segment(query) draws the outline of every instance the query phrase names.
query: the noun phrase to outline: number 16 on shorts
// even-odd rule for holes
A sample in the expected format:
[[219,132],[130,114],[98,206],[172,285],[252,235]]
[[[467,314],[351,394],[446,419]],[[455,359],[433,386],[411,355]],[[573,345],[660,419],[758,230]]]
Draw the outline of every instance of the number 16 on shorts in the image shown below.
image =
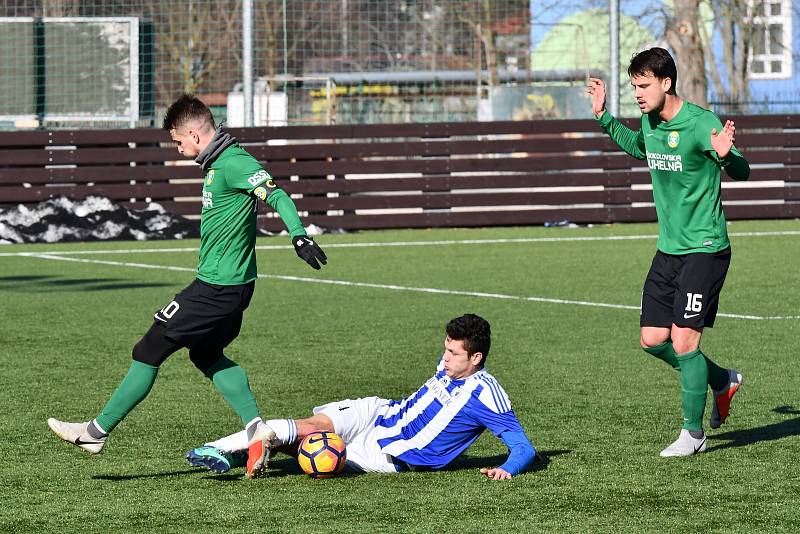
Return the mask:
[[689,319],[698,316],[702,310],[702,303],[703,295],[699,293],[687,293],[687,301],[685,309],[684,319]]

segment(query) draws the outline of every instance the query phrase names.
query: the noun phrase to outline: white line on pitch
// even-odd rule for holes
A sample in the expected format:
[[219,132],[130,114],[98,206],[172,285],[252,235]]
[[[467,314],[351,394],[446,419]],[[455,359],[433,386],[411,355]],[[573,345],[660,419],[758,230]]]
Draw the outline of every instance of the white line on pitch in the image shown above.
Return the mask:
[[[466,291],[372,283],[281,275],[259,274],[259,278],[322,284],[403,291],[447,295],[451,295],[510,300],[596,307],[630,310],[640,310],[637,306],[541,297],[528,297],[496,293]],[[83,259],[44,254],[30,253],[26,256],[44,259],[140,268],[178,271],[187,272],[196,272],[194,268],[101,260]],[[783,320],[800,319],[800,316],[765,316],[718,313],[720,317],[751,320]]]
[[[389,242],[339,243],[323,243],[325,249],[332,248],[400,247],[423,246],[507,244],[530,243],[602,241],[651,240],[657,239],[658,235],[631,235],[627,236],[586,236],[486,239],[462,240],[409,241]],[[37,254],[80,255],[145,253],[198,252],[198,247],[176,247],[174,248],[107,249],[71,251],[67,250],[47,250],[27,252],[5,253],[0,253],[0,257],[21,256]],[[800,231],[778,231],[774,232],[752,232],[730,233],[730,237],[800,236]],[[277,250],[292,249],[291,245],[258,245],[256,250]]]

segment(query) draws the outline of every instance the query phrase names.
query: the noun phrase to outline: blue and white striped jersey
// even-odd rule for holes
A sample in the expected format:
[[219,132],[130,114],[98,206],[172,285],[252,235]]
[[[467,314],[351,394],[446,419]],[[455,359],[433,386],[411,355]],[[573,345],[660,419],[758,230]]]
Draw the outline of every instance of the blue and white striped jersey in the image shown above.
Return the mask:
[[440,359],[435,375],[413,394],[401,401],[389,401],[382,415],[376,419],[375,424],[379,446],[383,452],[414,466],[424,466],[434,469],[443,468],[475,441],[486,427],[497,436],[506,431],[524,432],[511,407],[509,397],[494,377],[484,369],[464,379],[453,380],[446,376],[443,361]]

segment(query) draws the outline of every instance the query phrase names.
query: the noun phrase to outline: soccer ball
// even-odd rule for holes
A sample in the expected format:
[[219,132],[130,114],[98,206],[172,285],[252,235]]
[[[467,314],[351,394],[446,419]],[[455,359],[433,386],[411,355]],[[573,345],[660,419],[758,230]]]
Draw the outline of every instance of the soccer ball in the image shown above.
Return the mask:
[[314,478],[330,478],[342,471],[346,460],[346,449],[345,444],[341,437],[332,432],[315,432],[308,435],[301,441],[298,451],[298,463],[305,473]]

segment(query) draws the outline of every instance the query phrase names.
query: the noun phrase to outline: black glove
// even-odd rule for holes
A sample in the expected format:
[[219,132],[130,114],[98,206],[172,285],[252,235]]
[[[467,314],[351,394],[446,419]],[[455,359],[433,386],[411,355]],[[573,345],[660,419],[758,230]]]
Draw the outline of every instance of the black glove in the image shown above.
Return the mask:
[[292,240],[295,250],[298,256],[305,261],[312,267],[317,270],[321,269],[320,263],[325,266],[327,260],[327,256],[319,246],[309,236],[296,236]]

